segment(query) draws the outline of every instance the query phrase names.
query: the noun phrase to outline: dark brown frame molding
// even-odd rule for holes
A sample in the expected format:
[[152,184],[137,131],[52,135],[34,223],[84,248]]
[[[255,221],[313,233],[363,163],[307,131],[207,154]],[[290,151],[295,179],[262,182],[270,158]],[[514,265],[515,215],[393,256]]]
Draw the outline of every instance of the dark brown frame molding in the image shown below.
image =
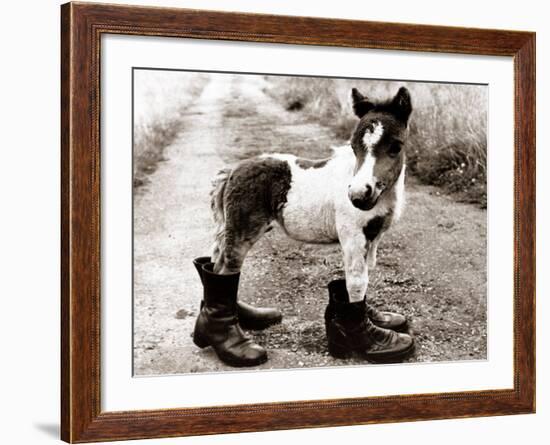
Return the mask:
[[[523,32],[282,16],[82,3],[68,3],[61,6],[61,230],[62,234],[61,253],[61,438],[68,442],[84,442],[344,425],[528,413],[535,412],[535,33]],[[508,56],[513,56],[515,73],[514,310],[514,389],[382,397],[340,399],[198,408],[120,412],[102,412],[100,401],[100,159],[100,37],[105,33],[261,42]]]

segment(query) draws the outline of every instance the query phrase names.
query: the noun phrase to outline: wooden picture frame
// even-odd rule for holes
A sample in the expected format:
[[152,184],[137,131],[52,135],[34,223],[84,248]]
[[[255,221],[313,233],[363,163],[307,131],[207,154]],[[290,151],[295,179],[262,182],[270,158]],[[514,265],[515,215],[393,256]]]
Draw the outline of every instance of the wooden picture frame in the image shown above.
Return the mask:
[[[83,3],[67,3],[61,7],[61,203],[61,312],[61,437],[69,443],[299,428],[529,413],[535,412],[535,33],[311,18]],[[514,389],[259,404],[216,407],[122,412],[102,412],[100,401],[100,305],[100,77],[101,35],[118,34],[332,46],[507,56],[513,56],[515,77],[514,307]]]

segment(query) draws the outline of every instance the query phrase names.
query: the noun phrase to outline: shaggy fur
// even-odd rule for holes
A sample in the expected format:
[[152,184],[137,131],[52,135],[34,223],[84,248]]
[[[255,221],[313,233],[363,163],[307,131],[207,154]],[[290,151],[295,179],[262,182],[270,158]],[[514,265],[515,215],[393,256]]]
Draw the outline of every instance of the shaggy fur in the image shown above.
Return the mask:
[[268,158],[255,158],[244,161],[232,170],[225,169],[221,171],[215,181],[212,197],[212,207],[217,228],[216,239],[216,244],[213,256],[217,273],[222,261],[227,271],[239,270],[245,255],[259,237],[269,229],[269,224],[278,218],[283,207],[287,200],[287,193],[290,188],[291,178],[290,169],[287,163],[276,159]]

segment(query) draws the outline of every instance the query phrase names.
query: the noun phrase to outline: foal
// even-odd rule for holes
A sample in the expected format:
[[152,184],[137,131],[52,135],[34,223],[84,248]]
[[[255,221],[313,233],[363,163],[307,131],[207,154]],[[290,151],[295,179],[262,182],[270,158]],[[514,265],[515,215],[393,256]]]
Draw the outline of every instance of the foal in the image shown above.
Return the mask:
[[[333,157],[320,160],[303,159],[289,154],[268,154],[244,161],[232,169],[222,170],[215,180],[211,198],[212,208],[217,229],[211,269],[212,276],[238,276],[245,257],[255,242],[275,224],[279,225],[290,238],[309,243],[340,243],[343,253],[347,294],[350,304],[364,302],[369,279],[369,268],[375,268],[378,245],[383,234],[399,216],[404,202],[405,154],[403,149],[408,132],[407,126],[412,107],[408,90],[403,86],[391,100],[381,103],[373,103],[356,90],[352,90],[353,109],[359,120],[348,145],[334,149]],[[227,351],[221,353],[217,350],[219,357],[227,356]]]

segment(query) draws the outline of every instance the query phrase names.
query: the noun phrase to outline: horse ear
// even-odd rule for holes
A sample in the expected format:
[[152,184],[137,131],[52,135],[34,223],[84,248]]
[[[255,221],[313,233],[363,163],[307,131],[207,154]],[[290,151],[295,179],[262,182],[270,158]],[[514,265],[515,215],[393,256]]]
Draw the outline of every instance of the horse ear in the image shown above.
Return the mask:
[[355,88],[353,88],[351,93],[352,97],[353,109],[357,117],[362,118],[369,111],[374,108],[374,104],[371,102],[364,96]]
[[401,87],[398,91],[396,95],[393,99],[391,103],[392,110],[394,115],[399,119],[406,124],[409,118],[412,111],[412,106],[411,97],[409,92],[407,88]]

